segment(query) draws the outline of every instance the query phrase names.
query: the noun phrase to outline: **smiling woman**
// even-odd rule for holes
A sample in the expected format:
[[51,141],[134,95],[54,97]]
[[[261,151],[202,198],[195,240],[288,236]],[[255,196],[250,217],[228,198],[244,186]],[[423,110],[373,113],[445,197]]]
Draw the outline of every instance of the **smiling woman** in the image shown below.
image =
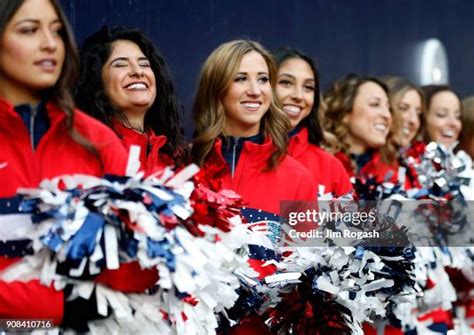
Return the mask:
[[388,174],[392,176],[391,180],[396,181],[398,168],[395,159],[395,149],[389,139],[392,135],[392,118],[387,86],[377,78],[363,77],[352,74],[334,83],[324,97],[326,106],[323,123],[331,138],[331,148],[346,168],[349,174],[353,175],[358,173],[375,175],[379,182],[384,181]]
[[141,171],[150,174],[160,170],[167,165],[180,165],[186,161],[187,148],[180,121],[180,112],[176,96],[165,61],[148,37],[139,30],[131,27],[104,27],[86,40],[81,50],[81,72],[75,95],[78,107],[95,117],[116,131],[127,149],[132,145],[140,146],[140,155]]
[[[113,132],[96,120],[75,109],[70,92],[78,72],[78,57],[72,32],[59,4],[54,0],[9,0],[0,2],[0,198],[0,214],[17,214],[18,206],[11,206],[19,201],[15,196],[19,188],[37,188],[43,180],[74,174],[81,174],[102,177],[106,174],[124,175],[127,158],[126,152]],[[78,304],[88,313],[81,313],[75,300],[70,299],[65,292],[42,284],[33,273],[28,273],[18,281],[0,281],[0,319],[51,319],[56,326],[69,327],[79,326],[78,330],[85,330],[87,321],[99,317],[96,302]],[[0,270],[10,270],[31,249],[23,247],[30,244],[29,237],[19,230],[18,235],[26,235],[20,240],[4,240],[2,233],[13,229],[3,220],[0,225]]]

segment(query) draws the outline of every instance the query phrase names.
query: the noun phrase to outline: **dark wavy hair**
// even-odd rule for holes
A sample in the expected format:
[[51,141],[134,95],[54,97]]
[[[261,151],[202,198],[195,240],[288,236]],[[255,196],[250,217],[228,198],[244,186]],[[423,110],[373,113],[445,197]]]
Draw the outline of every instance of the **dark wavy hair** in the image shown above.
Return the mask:
[[126,40],[137,44],[149,61],[156,80],[156,98],[152,105],[145,115],[144,125],[146,129],[150,129],[159,135],[165,135],[168,139],[162,151],[173,159],[178,166],[187,161],[188,149],[180,119],[184,109],[179,105],[166,63],[162,55],[154,46],[151,40],[141,31],[133,27],[119,26],[109,27],[105,26],[86,39],[80,51],[81,70],[75,93],[76,105],[89,114],[98,119],[113,129],[114,120],[129,126],[129,123],[123,111],[114,108],[104,89],[102,75],[102,68],[111,54],[113,43],[118,40]]
[[[74,101],[71,93],[79,73],[79,60],[77,48],[73,32],[59,2],[55,0],[50,1],[58,16],[63,26],[60,31],[60,35],[63,41],[65,48],[65,57],[61,73],[55,85],[41,93],[42,97],[50,100],[56,104],[66,115],[66,126],[68,134],[78,143],[94,154],[99,155],[92,144],[74,129]],[[9,0],[5,1],[0,1],[0,41],[5,31],[6,27],[17,11],[23,4],[25,0]]]
[[319,72],[314,61],[311,57],[296,49],[285,47],[277,50],[274,54],[276,60],[279,68],[285,61],[292,59],[300,59],[306,62],[310,67],[314,75],[315,86],[314,95],[314,101],[313,106],[308,116],[307,116],[298,124],[309,129],[309,142],[315,145],[320,145],[323,139],[323,132],[319,116],[320,98],[320,77]]

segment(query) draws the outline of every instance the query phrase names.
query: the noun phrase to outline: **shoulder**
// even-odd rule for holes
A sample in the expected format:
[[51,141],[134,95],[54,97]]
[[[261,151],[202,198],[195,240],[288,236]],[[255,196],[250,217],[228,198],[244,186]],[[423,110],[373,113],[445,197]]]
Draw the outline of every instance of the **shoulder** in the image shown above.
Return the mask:
[[77,109],[74,109],[74,125],[75,129],[88,138],[92,139],[99,138],[106,138],[110,136],[115,137],[117,136],[113,130],[107,126],[96,119]]

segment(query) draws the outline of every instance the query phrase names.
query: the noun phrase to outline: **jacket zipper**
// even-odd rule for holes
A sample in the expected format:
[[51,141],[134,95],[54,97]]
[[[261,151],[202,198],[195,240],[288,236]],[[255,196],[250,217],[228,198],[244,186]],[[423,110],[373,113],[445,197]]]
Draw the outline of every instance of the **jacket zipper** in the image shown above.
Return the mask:
[[232,161],[231,174],[232,178],[234,177],[236,164],[236,152],[239,140],[239,138],[232,138],[233,142],[233,150]]
[[30,129],[30,138],[33,151],[35,150],[34,135],[34,128],[35,120],[37,113],[37,105],[32,105],[30,119],[30,125],[29,123]]

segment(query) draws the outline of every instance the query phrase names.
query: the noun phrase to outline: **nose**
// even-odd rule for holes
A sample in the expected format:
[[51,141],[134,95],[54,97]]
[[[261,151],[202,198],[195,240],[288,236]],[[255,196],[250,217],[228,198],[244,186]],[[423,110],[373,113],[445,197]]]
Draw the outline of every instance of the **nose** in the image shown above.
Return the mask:
[[302,88],[297,85],[294,85],[291,94],[291,98],[297,101],[301,101],[303,99],[303,95]]
[[144,72],[142,68],[139,64],[135,63],[131,65],[130,71],[129,75],[132,77],[140,77],[144,76]]
[[261,89],[257,80],[249,80],[249,85],[247,89],[247,94],[250,96],[259,96],[261,93]]
[[52,32],[48,29],[44,29],[42,35],[42,41],[41,48],[46,51],[51,52],[57,51],[56,50],[58,46],[57,38],[53,32]]
[[385,106],[381,108],[381,114],[382,114],[381,116],[389,120],[391,120],[391,117],[390,106]]
[[419,117],[418,112],[414,109],[410,109],[407,118],[407,122],[411,125],[415,125],[419,123]]

